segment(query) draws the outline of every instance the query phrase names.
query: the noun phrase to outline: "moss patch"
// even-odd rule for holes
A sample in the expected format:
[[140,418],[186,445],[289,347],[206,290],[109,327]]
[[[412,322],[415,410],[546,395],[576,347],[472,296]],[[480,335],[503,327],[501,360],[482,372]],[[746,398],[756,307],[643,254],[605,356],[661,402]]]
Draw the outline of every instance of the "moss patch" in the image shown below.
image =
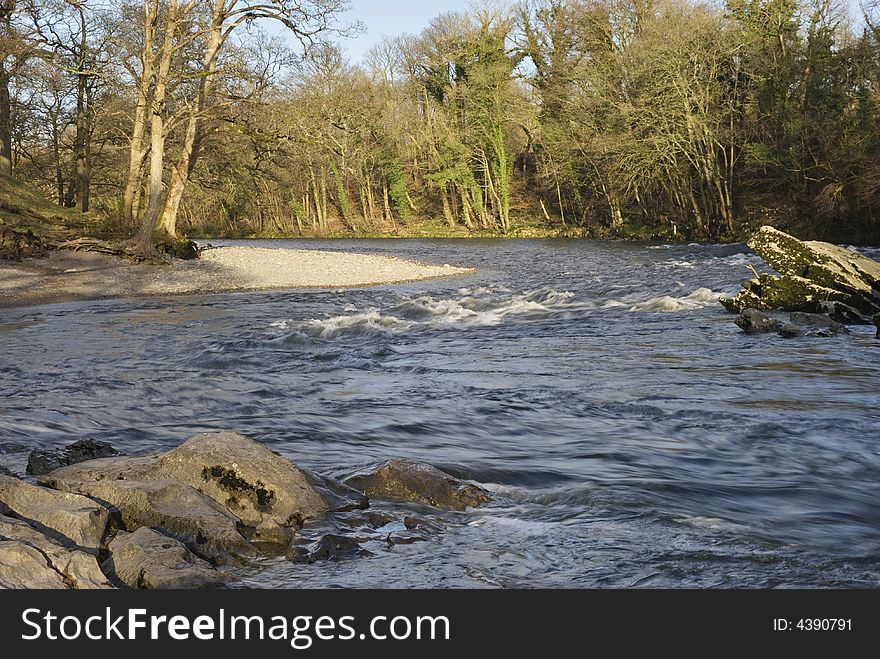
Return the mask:
[[268,489],[262,481],[257,481],[253,484],[240,477],[235,471],[219,465],[210,467],[205,467],[202,472],[203,478],[207,481],[214,480],[220,488],[229,493],[230,497],[227,502],[238,504],[242,498],[250,500],[259,512],[269,512],[276,498],[274,490]]

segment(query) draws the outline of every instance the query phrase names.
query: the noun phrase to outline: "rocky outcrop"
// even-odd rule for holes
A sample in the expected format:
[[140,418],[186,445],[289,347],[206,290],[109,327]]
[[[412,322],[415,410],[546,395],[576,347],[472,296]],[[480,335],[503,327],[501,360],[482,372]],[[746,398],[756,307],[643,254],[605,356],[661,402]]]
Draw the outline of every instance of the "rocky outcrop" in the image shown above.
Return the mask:
[[333,561],[372,555],[362,543],[383,542],[389,546],[426,540],[442,527],[422,518],[405,518],[387,511],[368,510],[368,495],[459,511],[489,502],[489,492],[424,463],[396,459],[350,478],[347,483],[300,468],[259,443],[232,431],[197,435],[165,454],[142,457],[115,456],[86,459],[116,451],[101,442],[81,441],[60,451],[33,452],[30,471],[37,472],[58,464],[63,465],[38,478],[38,485],[0,474],[0,588],[109,588],[115,585],[134,588],[198,588],[222,586],[229,578],[216,565],[240,564],[264,551],[298,562]]
[[75,488],[72,484],[76,482],[147,482],[160,481],[187,485],[213,500],[240,521],[255,542],[286,544],[305,519],[318,517],[328,512],[367,506],[364,497],[346,487],[329,479],[308,474],[261,444],[238,433],[228,431],[196,435],[178,447],[162,455],[142,458],[113,458],[90,461],[56,470],[40,481],[52,486],[97,496],[92,489]]
[[119,452],[108,443],[90,439],[85,439],[73,443],[63,449],[55,450],[49,450],[37,449],[31,452],[28,458],[27,473],[33,475],[45,475],[58,468],[95,459],[117,456]]
[[152,528],[179,539],[193,552],[216,563],[227,564],[255,554],[255,550],[239,532],[241,521],[218,503],[186,484],[169,480],[139,481],[105,479],[93,481],[58,476],[59,472],[71,469],[65,468],[46,477],[41,481],[55,488],[88,496],[111,508],[119,525],[125,530],[134,531],[142,527]]
[[766,225],[747,244],[771,267],[780,275],[762,274],[744,283],[741,291],[733,298],[723,298],[719,301],[730,311],[741,312],[746,309],[798,311],[824,313],[841,322],[865,322],[864,317],[880,312],[880,264],[862,255],[832,244],[814,241],[802,241]]
[[67,543],[96,552],[100,546],[108,523],[109,513],[105,508],[89,498],[66,492],[60,492],[32,485],[18,479],[6,476],[0,476],[0,502],[18,518],[26,521],[37,528],[45,530]]
[[103,564],[105,571],[115,576],[118,580],[131,588],[144,589],[194,589],[223,587],[223,575],[205,561],[195,556],[179,541],[142,526],[133,533],[120,532],[109,544],[110,557]]
[[[112,587],[100,568],[94,555],[65,546],[20,520],[0,515],[0,587],[101,589]],[[37,551],[42,557],[41,565],[35,566],[31,560],[35,556]],[[5,569],[14,570],[15,574],[6,573]],[[55,585],[45,586],[47,582]]]
[[490,494],[482,488],[457,478],[430,465],[407,460],[397,459],[384,462],[373,470],[355,475],[347,479],[346,484],[359,490],[370,498],[417,502],[443,509],[461,511],[469,507],[477,507],[490,501]]
[[18,541],[0,539],[0,588],[11,589],[64,589],[69,587],[63,576],[49,565],[45,555],[31,545]]

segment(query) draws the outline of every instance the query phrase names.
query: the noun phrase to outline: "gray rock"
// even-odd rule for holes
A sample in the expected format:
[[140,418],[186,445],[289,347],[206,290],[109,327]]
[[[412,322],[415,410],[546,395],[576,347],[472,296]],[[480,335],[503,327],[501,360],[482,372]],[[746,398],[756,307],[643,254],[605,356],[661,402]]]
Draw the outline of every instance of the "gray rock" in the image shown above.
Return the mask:
[[815,327],[838,327],[842,326],[840,322],[835,321],[828,316],[821,314],[799,312],[790,313],[790,322],[801,325],[809,325]]
[[68,584],[60,573],[49,566],[46,556],[41,552],[30,545],[19,541],[0,539],[0,588],[11,589],[62,589],[69,588]]
[[0,442],[0,454],[5,454],[24,453],[29,451],[30,447],[26,445],[22,444],[18,442]]
[[824,315],[799,312],[791,313],[790,323],[786,324],[780,329],[779,334],[786,338],[805,336],[812,337],[828,337],[850,333],[849,329],[844,325]]
[[254,555],[254,549],[238,531],[240,520],[212,499],[183,483],[168,480],[146,481],[112,480],[85,481],[61,478],[54,472],[40,481],[59,489],[89,496],[107,505],[119,518],[119,522],[125,530],[133,531],[141,527],[153,528],[181,540],[195,553],[216,563],[235,563],[239,558]]
[[19,477],[14,473],[5,467],[1,465],[0,466],[0,476],[6,476],[10,477],[17,478]]
[[60,468],[53,471],[36,480],[53,487],[53,481],[100,481],[109,480],[132,481],[146,481],[156,479],[156,474],[159,464],[160,456],[150,456],[146,457],[116,457],[92,460]]
[[815,310],[818,314],[827,316],[832,320],[839,323],[848,324],[870,324],[870,319],[865,316],[855,308],[841,302],[824,300],[820,300],[815,303]]
[[109,517],[108,511],[102,506],[88,498],[67,492],[60,492],[32,485],[18,479],[6,476],[0,476],[0,501],[19,518],[57,534],[60,538],[77,546],[95,551],[100,547],[107,525]]
[[108,573],[113,574],[123,583],[132,588],[161,589],[194,589],[223,587],[223,575],[205,561],[195,556],[179,541],[142,526],[133,533],[120,532],[109,544],[110,557],[104,562],[103,567]]
[[228,431],[197,435],[162,456],[157,472],[162,477],[186,483],[220,503],[237,516],[246,524],[253,527],[269,524],[285,528],[299,528],[305,519],[321,516],[330,508],[305,475],[291,462],[279,456],[263,445],[235,432]]
[[[81,589],[107,589],[112,587],[100,568],[93,554],[63,546],[57,541],[20,520],[0,515],[0,538],[8,541],[26,544],[44,555],[44,566],[48,566],[62,577],[66,587]],[[0,564],[7,562],[0,548]],[[45,575],[41,569],[36,575]],[[32,587],[47,587],[36,585]]]
[[372,552],[365,549],[354,539],[344,536],[333,534],[329,534],[324,536],[311,546],[305,556],[305,560],[310,563],[321,561],[336,561],[360,557],[373,556]]
[[789,323],[782,326],[779,330],[779,335],[785,338],[792,338],[801,337],[806,334],[806,327],[792,323]]
[[874,323],[877,328],[877,338],[880,338],[880,314],[878,314],[874,316],[873,321]]
[[321,496],[326,503],[329,512],[347,512],[355,510],[362,510],[368,508],[369,504],[368,498],[361,492],[334,478],[318,474],[304,469],[299,469],[310,484]]
[[759,310],[751,308],[746,308],[735,321],[736,325],[740,327],[745,332],[750,334],[761,333],[778,332],[782,327],[782,323],[775,318]]
[[462,511],[469,507],[476,507],[486,503],[491,499],[487,490],[457,478],[430,465],[407,460],[396,459],[385,462],[373,470],[352,476],[345,481],[348,485],[362,491],[370,498],[417,502],[443,509]]
[[28,458],[27,473],[33,475],[43,475],[61,467],[95,459],[112,457],[118,455],[118,451],[108,443],[91,439],[85,439],[73,443],[62,449],[55,450],[37,449],[31,452]]

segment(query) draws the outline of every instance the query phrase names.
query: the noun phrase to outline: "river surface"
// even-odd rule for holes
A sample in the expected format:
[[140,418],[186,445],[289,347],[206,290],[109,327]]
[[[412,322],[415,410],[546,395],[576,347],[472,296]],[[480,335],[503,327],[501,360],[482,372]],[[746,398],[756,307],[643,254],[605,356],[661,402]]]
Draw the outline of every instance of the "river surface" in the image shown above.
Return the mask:
[[[356,290],[310,290],[89,302],[0,310],[0,463],[22,472],[28,448],[60,446],[88,437],[110,442],[125,453],[166,451],[196,432],[230,428],[246,433],[307,468],[340,477],[390,457],[425,460],[494,492],[491,506],[462,513],[433,513],[416,505],[374,503],[392,519],[372,533],[355,534],[372,556],[303,565],[273,556],[237,573],[240,584],[256,587],[878,587],[880,578],[880,347],[872,327],[856,327],[848,337],[787,339],[742,334],[716,300],[720,293],[732,293],[761,261],[742,246],[676,246],[566,241],[403,241],[253,242],[249,245],[370,252],[478,268],[477,274],[459,278]],[[429,520],[431,529],[418,543],[395,544],[387,539],[404,529],[402,516],[416,513]]]

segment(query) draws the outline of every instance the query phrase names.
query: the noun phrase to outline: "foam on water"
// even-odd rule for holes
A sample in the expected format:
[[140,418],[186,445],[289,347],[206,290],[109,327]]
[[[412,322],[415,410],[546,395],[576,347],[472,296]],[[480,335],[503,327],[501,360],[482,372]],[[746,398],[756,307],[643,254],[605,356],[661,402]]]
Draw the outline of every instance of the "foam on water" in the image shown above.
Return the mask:
[[520,320],[543,319],[560,314],[581,314],[602,310],[625,309],[632,312],[666,312],[689,311],[715,305],[722,294],[707,288],[699,288],[685,296],[664,295],[642,300],[630,295],[620,299],[596,299],[578,300],[573,292],[542,288],[514,295],[500,295],[498,288],[482,287],[477,289],[460,289],[461,298],[437,298],[425,295],[405,299],[387,309],[372,307],[362,310],[353,305],[345,305],[344,310],[350,313],[296,323],[291,320],[274,321],[270,327],[284,331],[293,331],[291,336],[308,336],[323,340],[331,340],[343,335],[359,334],[370,335],[400,333],[421,329],[455,329],[496,327],[513,318]]
[[702,286],[687,296],[675,297],[667,295],[655,297],[632,306],[630,311],[667,312],[687,311],[703,308],[717,304],[718,300],[722,297],[722,293],[716,292]]

